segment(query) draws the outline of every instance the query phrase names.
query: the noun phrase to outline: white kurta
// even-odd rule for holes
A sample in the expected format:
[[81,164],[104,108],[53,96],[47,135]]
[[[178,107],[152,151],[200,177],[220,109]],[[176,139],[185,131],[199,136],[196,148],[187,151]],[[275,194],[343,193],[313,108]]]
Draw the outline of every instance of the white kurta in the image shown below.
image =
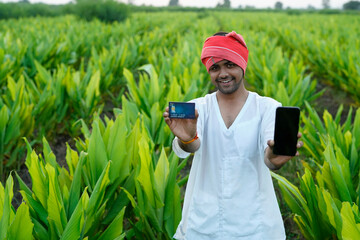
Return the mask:
[[[275,109],[281,104],[271,98],[263,97],[250,91],[248,97],[242,109],[231,126],[227,128],[222,118],[215,93],[209,94],[204,97],[193,100],[199,113],[197,125],[198,135],[201,141],[201,146],[194,156],[187,185],[181,221],[174,236],[176,239],[201,240],[264,239],[268,240],[277,239],[285,239],[284,226],[274,190],[270,172],[264,161],[264,151],[267,146],[267,140],[273,139],[275,115]],[[173,142],[173,149],[179,157],[184,158],[190,154],[180,149],[176,137]]]

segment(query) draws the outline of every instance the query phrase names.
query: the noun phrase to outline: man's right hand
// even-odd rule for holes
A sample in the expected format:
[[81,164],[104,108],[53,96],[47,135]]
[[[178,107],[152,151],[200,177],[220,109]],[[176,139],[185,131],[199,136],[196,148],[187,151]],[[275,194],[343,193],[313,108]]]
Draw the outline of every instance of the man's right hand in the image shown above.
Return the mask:
[[181,141],[186,142],[190,141],[191,140],[196,136],[197,132],[197,119],[199,114],[198,113],[197,109],[195,109],[195,118],[193,119],[185,119],[169,118],[169,107],[166,107],[165,111],[163,114],[164,119],[166,123],[175,136],[177,136]]

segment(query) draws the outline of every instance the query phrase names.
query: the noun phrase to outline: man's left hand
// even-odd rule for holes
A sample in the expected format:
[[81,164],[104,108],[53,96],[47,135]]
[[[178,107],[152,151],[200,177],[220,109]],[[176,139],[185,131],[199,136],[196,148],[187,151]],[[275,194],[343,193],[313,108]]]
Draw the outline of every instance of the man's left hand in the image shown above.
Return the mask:
[[[292,158],[294,157],[294,156],[291,156],[277,155],[273,153],[274,141],[275,140],[270,140],[267,142],[268,146],[265,151],[265,162],[268,167],[272,170],[277,170],[279,169],[287,162]],[[297,148],[301,148],[303,146],[303,142],[302,141],[298,141],[297,144]],[[298,139],[303,135],[299,132],[297,136],[299,138]],[[297,151],[295,156],[296,156],[300,155],[299,154],[299,152]]]

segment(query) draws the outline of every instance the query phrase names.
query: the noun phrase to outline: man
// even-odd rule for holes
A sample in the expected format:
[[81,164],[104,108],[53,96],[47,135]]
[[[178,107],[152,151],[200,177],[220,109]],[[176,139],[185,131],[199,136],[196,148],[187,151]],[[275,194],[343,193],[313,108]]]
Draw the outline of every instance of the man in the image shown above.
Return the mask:
[[[201,240],[219,239],[223,240],[240,239],[285,239],[285,233],[281,215],[276,198],[269,169],[273,170],[278,169],[293,157],[274,155],[272,151],[274,130],[275,109],[282,104],[268,97],[262,97],[255,93],[247,90],[244,85],[244,76],[246,71],[248,56],[248,49],[242,36],[234,32],[228,33],[220,32],[206,39],[202,50],[201,59],[208,71],[212,82],[217,88],[216,92],[194,100],[196,106],[195,119],[169,119],[169,108],[163,114],[166,122],[176,137],[173,142],[173,149],[179,157],[184,158],[195,152],[187,185],[181,221],[174,237],[178,239]],[[304,145],[300,140],[297,147]]]

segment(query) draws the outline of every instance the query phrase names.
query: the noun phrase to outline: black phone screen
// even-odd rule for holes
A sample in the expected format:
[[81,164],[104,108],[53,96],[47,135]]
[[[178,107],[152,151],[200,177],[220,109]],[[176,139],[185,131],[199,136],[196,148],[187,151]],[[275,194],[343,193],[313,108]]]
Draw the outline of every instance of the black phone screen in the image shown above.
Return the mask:
[[295,156],[297,149],[296,145],[298,140],[297,136],[299,128],[299,123],[300,109],[297,107],[279,107],[276,109],[275,128],[274,138],[275,144],[273,149],[273,153],[278,155]]

